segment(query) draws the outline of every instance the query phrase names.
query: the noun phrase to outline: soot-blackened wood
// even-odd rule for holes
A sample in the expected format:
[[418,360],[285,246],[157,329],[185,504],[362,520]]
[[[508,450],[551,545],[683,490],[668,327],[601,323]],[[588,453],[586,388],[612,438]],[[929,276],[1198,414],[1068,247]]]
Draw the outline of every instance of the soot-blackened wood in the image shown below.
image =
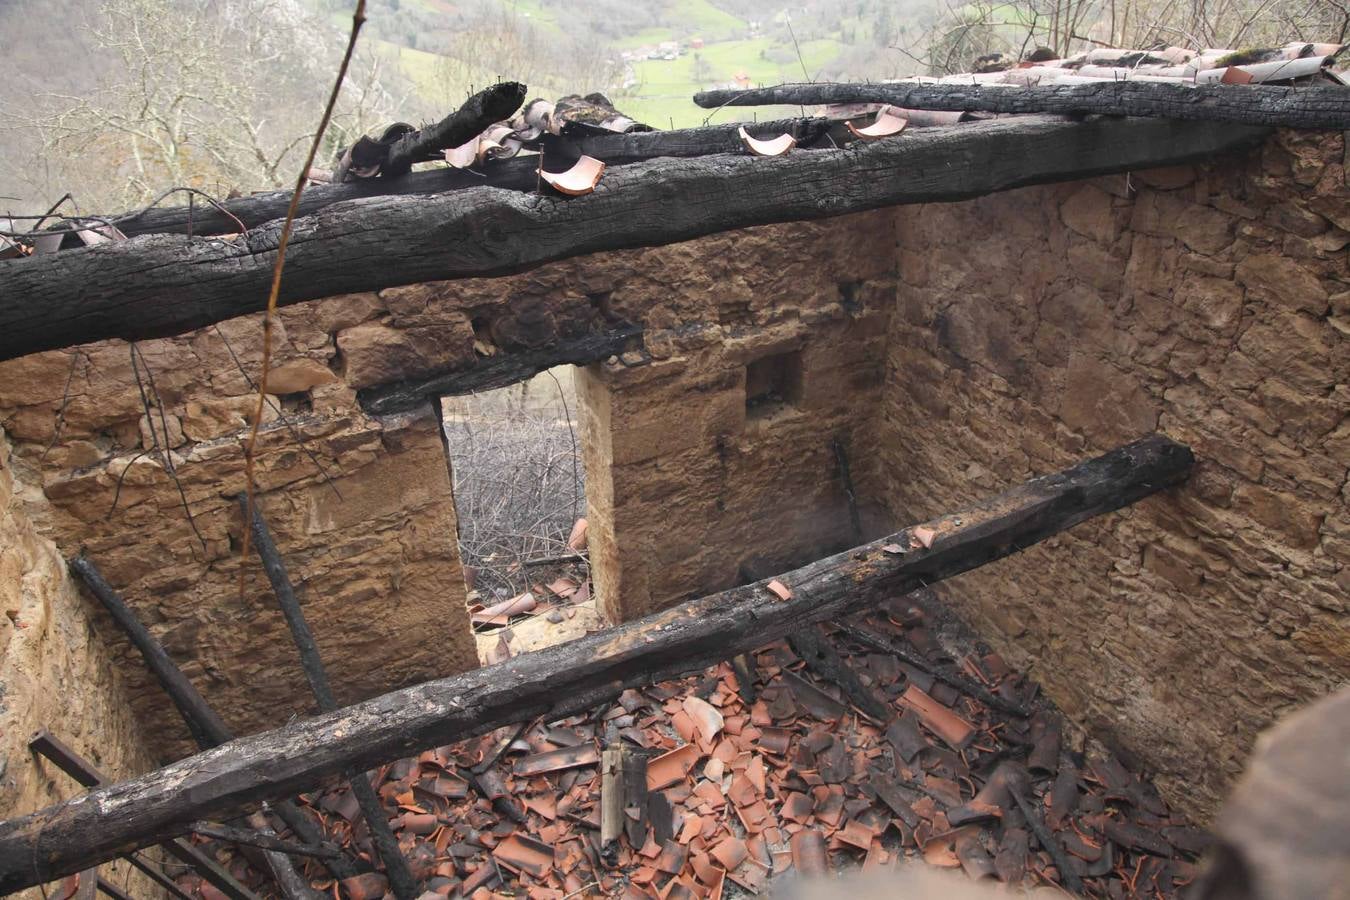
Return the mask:
[[1022,718],[1031,716],[1031,710],[997,695],[980,685],[973,679],[963,675],[951,672],[927,660],[923,655],[908,649],[882,635],[848,622],[839,623],[839,628],[845,635],[862,644],[895,656],[904,662],[932,675],[935,679],[982,702],[988,706]]
[[[249,526],[253,545],[260,559],[298,650],[304,672],[321,711],[330,712],[338,708],[317,644],[293,589],[286,567],[256,500],[242,494],[237,499],[242,514]],[[360,773],[349,782],[389,879],[390,887],[397,900],[413,900],[417,895],[416,880],[390,827],[387,814],[368,777]]]
[[439,121],[401,138],[391,145],[381,176],[395,178],[408,174],[413,163],[430,161],[440,157],[442,150],[458,147],[481,134],[490,126],[511,117],[525,100],[526,86],[517,82],[500,82],[473,95],[457,110]]
[[805,661],[807,668],[823,681],[837,685],[852,704],[864,713],[884,726],[895,716],[894,711],[877,697],[861,680],[857,674],[841,656],[830,640],[822,635],[818,628],[808,628],[788,635],[789,642],[795,652]]
[[1084,885],[1063,846],[1046,826],[1042,816],[1042,808],[1040,803],[1034,804],[1025,797],[1023,792],[1028,789],[1027,781],[1024,776],[1010,785],[1010,793],[1037,840],[1050,856],[1065,886],[1075,895],[1083,895]]
[[[818,219],[893,205],[965,199],[1011,188],[1211,158],[1214,154],[1251,145],[1266,136],[1266,129],[1216,123],[1104,118],[1085,122],[1030,117],[925,129],[894,140],[766,158],[738,154],[651,161],[615,168],[590,195],[565,199],[484,188],[427,196],[376,197],[334,204],[295,222],[280,293],[281,305],[402,284],[520,272],[549,261],[606,250],[664,244],[736,228],[786,221]],[[267,299],[281,222],[271,222],[239,237],[184,240],[181,236],[152,235],[36,257],[0,261],[0,359],[107,338],[141,339],[179,333],[263,309]]]
[[170,896],[182,900],[197,900],[192,895],[185,892],[178,885],[155,866],[141,859],[138,854],[133,853],[124,857],[128,863],[153,881]]
[[832,121],[823,117],[807,117],[752,123],[731,123],[665,131],[639,132],[546,140],[546,151],[555,140],[563,151],[591,156],[614,166],[661,157],[686,158],[720,154],[737,154],[747,152],[738,131],[743,125],[752,137],[769,138],[788,133],[795,138],[799,147],[809,147],[823,140],[830,131]]
[[273,850],[292,855],[310,856],[320,858],[332,858],[340,855],[340,850],[336,844],[329,842],[319,845],[302,844],[278,838],[274,833],[247,830],[218,823],[196,823],[192,829],[193,833],[234,843]]
[[[195,820],[215,817],[272,797],[291,796],[328,776],[372,766],[538,716],[550,721],[587,709],[629,688],[681,675],[823,621],[838,619],[873,602],[928,585],[1017,552],[1092,517],[1125,506],[1185,479],[1194,462],[1189,448],[1155,434],[1058,473],[1033,479],[994,497],[922,524],[936,537],[924,548],[910,529],[777,576],[792,592],[784,601],[761,581],[679,605],[636,621],[496,664],[390,693],[202,753],[127,782],[103,787],[80,799],[0,823],[0,891],[14,890],[79,870],[118,853],[186,831]],[[897,554],[885,550],[889,544],[916,548]]]
[[[86,788],[98,787],[109,783],[105,776],[87,759],[45,729],[41,729],[31,737],[28,744],[30,751],[46,758],[67,775]],[[195,869],[200,876],[230,900],[259,900],[248,889],[237,881],[216,862],[180,837],[160,844],[161,849]],[[153,868],[137,859],[134,853],[123,856],[136,867],[148,872]]]
[[1138,116],[1244,124],[1258,126],[1329,130],[1350,130],[1350,91],[1343,86],[1209,85],[1192,85],[1129,80],[1082,84],[1037,86],[892,83],[816,84],[789,84],[749,90],[714,90],[696,94],[693,101],[704,108],[790,104],[884,103],[912,109],[1002,113],[1100,114],[1115,116]]
[[[530,155],[507,160],[497,160],[472,170],[445,168],[414,172],[400,178],[312,185],[303,192],[297,214],[304,217],[336,202],[374,196],[431,194],[477,187],[493,187],[521,191],[536,191],[539,185],[537,156]],[[736,125],[717,125],[688,129],[591,136],[575,139],[545,138],[546,160],[555,155],[560,159],[586,154],[614,167],[662,157],[682,158],[743,151]],[[173,207],[161,207],[112,218],[113,223],[128,237],[160,233],[194,234],[202,236],[238,234],[241,222],[248,229],[285,216],[291,197],[290,191],[273,191],[222,201],[219,209],[207,204]],[[799,118],[753,124],[748,127],[755,136],[792,133],[802,147],[822,143],[831,129],[830,119]]]
[[470,366],[423,378],[363,389],[358,392],[358,401],[368,414],[378,415],[407,411],[420,407],[430,398],[458,395],[501,387],[524,381],[536,374],[562,364],[584,365],[623,353],[643,332],[638,326],[623,326],[611,331],[590,333],[580,337],[565,339],[538,349],[519,351],[500,351],[491,357],[479,358]]
[[[228,727],[125,602],[105,579],[93,561],[82,555],[69,560],[68,565],[109,612],[138,650],[146,664],[173,701],[199,748],[207,749],[230,741],[234,736]],[[288,800],[274,803],[273,810],[303,842],[313,844],[323,843],[323,833]],[[325,862],[333,874],[341,878],[357,874],[344,857]]]
[[[495,161],[484,172],[445,168],[414,172],[397,179],[376,179],[336,184],[317,184],[306,187],[296,214],[303,218],[337,202],[383,196],[425,195],[485,186],[521,191],[535,190],[538,185],[538,166],[534,157]],[[240,224],[251,229],[285,216],[291,197],[291,191],[273,191],[222,201],[219,208],[205,204],[194,204],[190,217],[188,206],[161,207],[113,218],[113,223],[128,237],[156,234],[231,235],[240,232]]]
[[156,678],[177,707],[195,742],[203,749],[223,743],[231,738],[229,729],[125,602],[105,579],[93,561],[82,555],[69,560],[69,567],[100,602],[126,634]]

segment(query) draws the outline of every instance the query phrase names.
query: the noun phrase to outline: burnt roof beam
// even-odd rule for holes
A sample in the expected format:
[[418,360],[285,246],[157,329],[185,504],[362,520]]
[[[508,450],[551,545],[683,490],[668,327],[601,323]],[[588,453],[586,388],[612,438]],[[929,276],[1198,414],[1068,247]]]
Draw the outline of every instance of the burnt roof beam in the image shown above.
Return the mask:
[[[961,200],[1018,187],[1211,159],[1214,155],[1251,146],[1269,134],[1266,128],[1206,122],[1104,118],[1075,123],[1046,117],[1026,117],[920,130],[889,140],[769,158],[729,155],[643,162],[610,171],[594,193],[569,199],[485,188],[424,196],[383,196],[337,203],[295,221],[279,296],[280,305],[419,282],[512,274],[552,261],[607,250],[661,245],[748,226],[826,218],[888,206]],[[241,236],[185,239],[177,235],[150,235],[42,256],[0,261],[0,360],[110,338],[135,340],[173,335],[262,310],[266,304],[282,222],[272,221]]]
[[624,625],[478,669],[399,690],[267,732],[244,737],[125,782],[97,787],[86,796],[0,823],[0,892],[13,891],[81,870],[125,852],[184,833],[201,819],[222,816],[270,799],[291,796],[329,776],[370,767],[534,717],[556,720],[605,702],[625,689],[671,678],[892,597],[1004,558],[1092,517],[1121,508],[1184,480],[1194,464],[1190,449],[1159,435],[1152,435],[1060,472],[1036,478],[969,507],[777,576],[787,591],[771,591],[767,579],[690,601]]

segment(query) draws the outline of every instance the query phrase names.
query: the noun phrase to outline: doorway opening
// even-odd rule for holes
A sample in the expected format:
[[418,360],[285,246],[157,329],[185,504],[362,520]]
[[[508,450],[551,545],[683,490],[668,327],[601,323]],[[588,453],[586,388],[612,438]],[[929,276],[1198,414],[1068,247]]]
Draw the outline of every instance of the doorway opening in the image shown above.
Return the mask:
[[489,664],[522,652],[567,640],[604,626],[596,606],[588,556],[584,467],[582,463],[573,367],[565,364],[504,388],[447,398],[441,400],[442,422],[454,487],[459,550],[466,580],[470,617],[482,662]]

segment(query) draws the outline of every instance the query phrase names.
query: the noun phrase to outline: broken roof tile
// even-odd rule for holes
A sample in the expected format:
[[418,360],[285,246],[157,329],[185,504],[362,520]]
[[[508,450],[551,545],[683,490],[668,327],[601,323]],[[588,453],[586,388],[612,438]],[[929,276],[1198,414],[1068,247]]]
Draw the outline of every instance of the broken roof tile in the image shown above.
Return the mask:
[[830,869],[824,836],[818,829],[806,828],[794,835],[790,842],[793,866],[802,876],[815,877],[827,874]]
[[747,858],[748,851],[744,841],[734,836],[728,836],[714,846],[710,851],[711,855],[729,871],[734,870]]
[[915,685],[910,685],[901,697],[902,704],[914,710],[925,724],[950,745],[959,749],[968,745],[975,733],[974,726],[950,709],[939,703]]
[[687,776],[703,755],[694,744],[685,744],[654,759],[648,761],[647,772],[648,791],[654,791],[669,787]]
[[599,749],[590,742],[570,747],[565,747],[528,756],[516,760],[513,766],[513,773],[518,776],[524,776],[548,773],[579,766],[589,766],[598,764],[600,757]]

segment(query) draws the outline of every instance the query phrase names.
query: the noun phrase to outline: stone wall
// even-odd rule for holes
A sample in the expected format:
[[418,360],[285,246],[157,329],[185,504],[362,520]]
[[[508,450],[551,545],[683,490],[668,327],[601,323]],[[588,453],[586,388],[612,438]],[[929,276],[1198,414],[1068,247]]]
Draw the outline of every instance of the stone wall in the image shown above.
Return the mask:
[[[154,767],[143,724],[136,719],[124,684],[53,544],[35,531],[18,496],[24,489],[13,477],[7,436],[0,430],[0,600],[5,615],[0,618],[0,818],[18,815],[84,793],[83,788],[53,765],[29,752],[27,742],[38,729],[47,729],[111,777],[128,777]],[[127,886],[135,896],[158,896],[125,861],[103,866],[102,875],[118,886]],[[41,893],[34,889],[22,895],[35,898]],[[41,503],[40,498],[28,497],[29,502]]]
[[835,447],[837,441],[852,469],[865,529],[878,518],[867,502],[874,456],[866,440],[869,420],[880,403],[887,315],[894,286],[891,218],[883,213],[825,223],[752,229],[645,254],[643,271],[686,297],[674,320],[648,314],[645,352],[586,369],[579,380],[591,531],[591,557],[601,601],[612,618],[623,620],[807,562],[857,543]]
[[[584,396],[620,411],[612,434],[591,429],[587,457],[597,576],[607,610],[618,620],[737,581],[743,570],[804,560],[854,540],[831,443],[838,438],[855,459],[855,480],[869,471],[859,432],[881,383],[886,315],[894,290],[892,217],[879,212],[822,223],[751,229],[672,246],[569,260],[508,278],[422,284],[318,301],[281,310],[257,466],[260,502],[290,567],[341,700],[349,701],[476,664],[465,608],[451,484],[436,418],[427,415],[380,419],[363,414],[355,390],[468,364],[485,354],[529,349],[622,320],[647,328],[645,351],[614,365],[596,367]],[[239,588],[240,516],[232,498],[244,487],[243,449],[261,348],[258,317],[244,317],[182,337],[140,342],[134,366],[129,344],[107,342],[0,363],[0,419],[12,433],[21,474],[47,501],[30,512],[66,555],[85,549],[236,731],[271,727],[312,708],[288,633],[254,560]],[[190,749],[175,714],[110,622],[100,617],[139,714],[172,757]],[[767,400],[747,418],[746,372],[751,364],[780,352],[793,358],[791,402]],[[652,521],[679,526],[661,536]]]
[[[33,486],[32,520],[67,556],[85,550],[232,727],[241,734],[277,725],[314,709],[291,638],[255,556],[239,579],[242,518],[234,499],[245,485],[243,447],[254,396],[247,376],[258,372],[261,330],[255,317],[171,339],[140,342],[135,367],[127,343],[107,342],[0,363],[0,419],[11,432],[19,478]],[[450,478],[436,415],[429,409],[423,414],[377,419],[363,415],[342,372],[357,380],[374,375],[336,350],[335,335],[359,329],[384,309],[376,296],[331,299],[284,311],[277,333],[272,397],[257,446],[258,501],[285,557],[340,700],[346,702],[477,665],[465,610]],[[108,617],[98,612],[99,634],[112,648],[138,717],[164,759],[191,750],[177,713]]]
[[1155,429],[1193,446],[1200,464],[1187,485],[950,583],[945,594],[1016,666],[1027,668],[1066,712],[1152,769],[1174,805],[1206,817],[1236,776],[1260,728],[1350,678],[1350,512],[1350,268],[1350,201],[1342,136],[1278,135],[1257,152],[1202,168],[1144,172],[898,212],[899,290],[890,332],[885,415],[878,439],[888,502],[896,523],[917,521],[1039,473],[1049,472]]

